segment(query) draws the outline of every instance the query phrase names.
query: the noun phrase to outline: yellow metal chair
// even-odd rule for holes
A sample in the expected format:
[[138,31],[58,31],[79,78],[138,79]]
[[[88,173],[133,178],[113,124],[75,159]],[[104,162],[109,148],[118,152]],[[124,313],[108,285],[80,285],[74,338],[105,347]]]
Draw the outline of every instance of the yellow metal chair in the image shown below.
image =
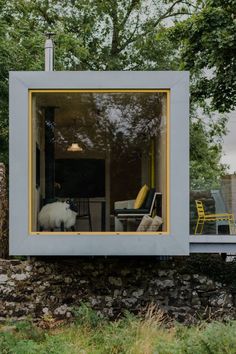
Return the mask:
[[[198,200],[195,200],[198,216],[198,218],[195,230],[195,235],[198,234],[202,234],[205,222],[224,221],[228,221],[230,233],[231,235],[234,224],[234,215],[232,214],[227,213],[217,214],[206,214],[204,210],[204,207],[202,201]],[[198,229],[200,227],[199,231],[198,233]]]

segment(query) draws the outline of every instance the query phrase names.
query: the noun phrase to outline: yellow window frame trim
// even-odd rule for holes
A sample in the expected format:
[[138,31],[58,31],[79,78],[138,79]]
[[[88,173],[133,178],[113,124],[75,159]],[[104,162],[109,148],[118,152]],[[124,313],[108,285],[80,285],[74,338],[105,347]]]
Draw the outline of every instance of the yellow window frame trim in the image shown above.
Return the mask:
[[[29,150],[28,171],[29,185],[28,196],[29,214],[28,221],[28,229],[29,235],[78,235],[76,236],[85,235],[109,235],[113,236],[126,235],[124,236],[131,235],[146,235],[170,235],[170,89],[28,89],[28,142]],[[119,232],[110,231],[96,232],[95,231],[89,232],[70,232],[66,231],[46,232],[32,231],[32,207],[34,204],[33,196],[32,173],[32,162],[33,156],[32,152],[33,148],[32,129],[32,95],[35,93],[129,93],[164,93],[167,95],[166,120],[167,133],[166,138],[166,157],[167,173],[166,194],[167,204],[166,208],[167,222],[167,231],[158,232],[131,232],[127,231]]]

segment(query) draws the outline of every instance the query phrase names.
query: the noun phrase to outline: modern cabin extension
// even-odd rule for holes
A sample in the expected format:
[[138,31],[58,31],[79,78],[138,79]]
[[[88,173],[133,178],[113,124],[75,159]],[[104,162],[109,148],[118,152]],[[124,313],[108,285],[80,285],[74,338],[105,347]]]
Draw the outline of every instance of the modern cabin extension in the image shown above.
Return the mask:
[[[189,182],[189,72],[10,72],[10,255],[187,255],[191,252],[232,252],[236,251],[235,223],[234,219],[233,200],[229,196],[234,185],[233,177],[223,180],[221,185],[207,191],[198,188],[190,193]],[[200,212],[195,206],[197,199],[203,204]],[[214,216],[207,220],[209,212]]]

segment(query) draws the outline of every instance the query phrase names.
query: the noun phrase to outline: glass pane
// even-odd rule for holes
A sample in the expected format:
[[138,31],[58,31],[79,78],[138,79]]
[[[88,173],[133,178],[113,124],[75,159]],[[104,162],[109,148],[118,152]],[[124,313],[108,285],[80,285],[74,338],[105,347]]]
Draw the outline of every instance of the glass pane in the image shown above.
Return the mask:
[[[223,142],[220,142],[222,149],[222,156],[221,161],[216,161],[218,168],[222,168],[221,172],[216,169],[216,164],[209,159],[207,166],[204,166],[200,158],[198,166],[192,166],[192,171],[195,171],[204,177],[195,179],[194,173],[191,173],[190,213],[190,234],[195,234],[201,236],[202,234],[209,235],[236,235],[235,219],[236,211],[236,148],[235,131],[236,117],[234,112],[229,118],[226,135],[224,137]],[[202,161],[208,161],[203,155]],[[198,127],[199,131],[197,136],[200,137],[200,127]],[[207,155],[207,145],[205,150]],[[197,151],[195,144],[194,150]]]
[[168,221],[168,190],[167,181],[168,165],[167,142],[168,136],[167,121],[167,92],[131,92],[119,91],[113,92],[111,90],[107,92],[83,91],[32,92],[31,143],[31,231],[104,232],[166,232]]

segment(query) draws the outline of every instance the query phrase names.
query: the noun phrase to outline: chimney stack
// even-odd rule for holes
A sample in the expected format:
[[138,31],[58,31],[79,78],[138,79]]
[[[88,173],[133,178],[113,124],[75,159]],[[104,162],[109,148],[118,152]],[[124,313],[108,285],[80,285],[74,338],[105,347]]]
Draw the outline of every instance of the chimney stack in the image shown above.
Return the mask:
[[51,32],[47,32],[46,34],[45,49],[45,71],[53,71],[54,69],[54,45],[52,37],[56,33]]

